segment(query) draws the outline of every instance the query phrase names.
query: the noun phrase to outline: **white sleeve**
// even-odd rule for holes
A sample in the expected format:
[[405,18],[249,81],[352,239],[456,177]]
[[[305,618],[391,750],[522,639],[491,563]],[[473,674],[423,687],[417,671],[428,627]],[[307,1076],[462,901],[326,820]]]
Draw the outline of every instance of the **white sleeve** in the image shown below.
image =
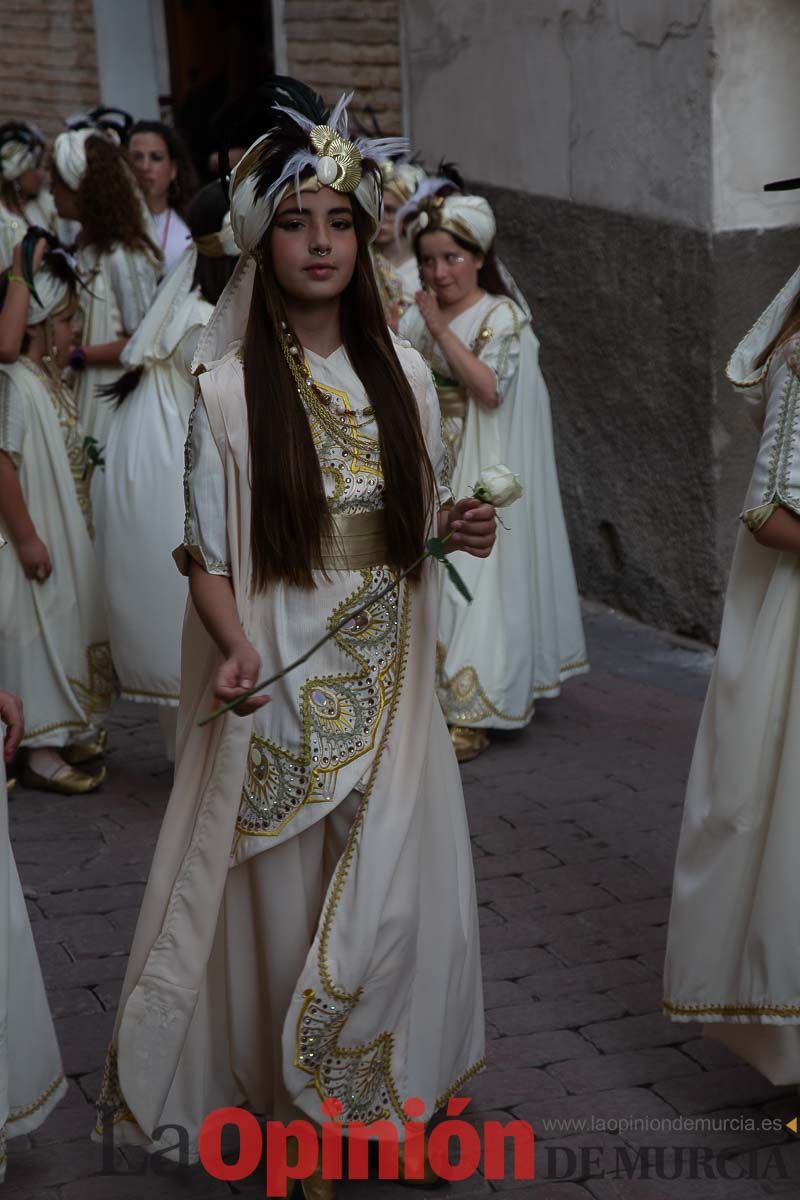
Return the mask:
[[188,574],[189,558],[193,558],[210,574],[230,576],[231,572],[226,523],[226,486],[225,467],[211,429],[202,395],[198,391],[198,397],[189,422],[185,451],[184,495],[185,499],[184,543],[175,552],[175,560],[182,574]]
[[433,469],[437,491],[437,505],[439,509],[453,502],[453,496],[450,485],[450,463],[442,433],[442,421],[438,397],[430,368],[420,354],[410,346],[399,339],[395,339],[395,347],[419,407],[421,428]]
[[475,343],[472,348],[482,363],[492,369],[497,379],[498,390],[502,398],[513,378],[518,366],[520,352],[520,332],[527,319],[515,303],[501,300],[484,321]]
[[741,518],[751,531],[756,532],[779,506],[800,517],[800,378],[797,373],[799,368],[788,346],[768,374],[766,383],[767,399],[760,442]]
[[119,246],[108,257],[108,279],[119,309],[123,328],[120,336],[130,336],[135,332],[153,300],[157,286],[157,270],[151,259],[142,251],[135,251]]
[[26,425],[25,405],[22,395],[7,374],[0,372],[0,452],[4,450],[16,468],[21,464]]

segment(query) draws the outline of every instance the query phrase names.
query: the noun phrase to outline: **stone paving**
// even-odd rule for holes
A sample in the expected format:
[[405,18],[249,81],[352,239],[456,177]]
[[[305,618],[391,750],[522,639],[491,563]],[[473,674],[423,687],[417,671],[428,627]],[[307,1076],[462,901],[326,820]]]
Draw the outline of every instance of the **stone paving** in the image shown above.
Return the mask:
[[[800,1197],[800,1142],[783,1123],[800,1112],[796,1093],[774,1088],[693,1026],[671,1024],[660,1015],[660,980],[671,874],[686,772],[712,655],[705,648],[652,631],[599,606],[586,606],[593,672],[568,684],[559,700],[542,703],[526,732],[496,738],[491,750],[463,770],[474,848],[482,924],[489,1069],[470,1083],[474,1120],[518,1118],[532,1123],[537,1139],[535,1183],[488,1181],[481,1175],[420,1196],[502,1200],[625,1200],[629,1197],[750,1200],[767,1195]],[[128,948],[170,782],[156,722],[147,708],[120,704],[110,721],[109,780],[99,795],[71,800],[17,789],[11,800],[12,834],[70,1083],[68,1097],[32,1137],[11,1140],[4,1200],[157,1200],[264,1195],[262,1174],[231,1184],[213,1180],[198,1167],[155,1174],[134,1151],[116,1152],[116,1174],[102,1174],[101,1152],[87,1137]],[[395,1200],[409,1192],[378,1181],[340,1186],[339,1200]],[[664,1120],[713,1118],[708,1129],[664,1127]],[[732,1147],[730,1162],[715,1156]]]

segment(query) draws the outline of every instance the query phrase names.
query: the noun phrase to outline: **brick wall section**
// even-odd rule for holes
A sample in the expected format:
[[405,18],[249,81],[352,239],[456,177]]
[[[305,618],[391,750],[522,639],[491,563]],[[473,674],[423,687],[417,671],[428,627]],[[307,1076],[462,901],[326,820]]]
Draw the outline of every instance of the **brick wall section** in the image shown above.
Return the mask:
[[367,103],[374,109],[383,135],[402,134],[402,95],[398,0],[285,0],[285,24],[289,72],[315,88],[330,102],[334,102],[344,90],[356,91],[351,112],[360,117]]
[[39,124],[50,139],[62,129],[64,116],[93,107],[100,101],[92,0],[0,0],[0,120],[29,119]]

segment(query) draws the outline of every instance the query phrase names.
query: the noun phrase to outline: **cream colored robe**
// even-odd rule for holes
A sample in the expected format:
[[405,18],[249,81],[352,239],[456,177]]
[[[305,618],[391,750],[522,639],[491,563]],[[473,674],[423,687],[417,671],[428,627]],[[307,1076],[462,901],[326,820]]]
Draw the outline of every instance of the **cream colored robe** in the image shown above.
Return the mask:
[[[496,373],[501,404],[492,410],[466,397],[466,419],[445,415],[444,431],[452,459],[452,487],[457,496],[469,495],[484,468],[503,463],[520,476],[524,487],[523,499],[501,516],[507,528],[499,528],[496,546],[489,560],[465,559],[458,567],[474,599],[469,605],[449,581],[444,581],[439,626],[439,696],[449,725],[506,729],[524,726],[532,717],[537,699],[557,696],[565,679],[589,670],[579,600],[558,484],[548,392],[538,364],[538,343],[526,315],[512,299],[484,294],[475,304],[452,320],[449,328]],[[401,331],[432,365],[444,388],[450,368],[415,305],[401,320]]]
[[182,278],[167,277],[146,321],[125,350],[120,371],[136,366],[144,367],[138,386],[113,413],[106,438],[105,469],[95,479],[97,553],[105,592],[112,655],[123,698],[177,707],[180,684],[180,641],[187,596],[186,582],[175,569],[171,552],[182,536],[184,519],[183,466],[184,445],[194,397],[194,381],[188,371],[197,334],[214,310],[191,286],[197,254],[191,250],[175,269]]
[[[482,1064],[484,1038],[477,913],[470,846],[459,773],[434,689],[438,567],[428,563],[420,585],[406,585],[271,689],[272,702],[250,718],[228,715],[200,730],[195,722],[215,707],[212,691],[219,656],[190,603],[185,624],[176,776],[136,931],[100,1102],[112,1115],[118,1139],[155,1147],[154,1127],[176,1121],[188,1129],[192,1157],[202,1117],[216,1106],[247,1101],[275,1112],[277,1099],[260,1080],[249,1095],[244,1076],[278,1053],[282,1083],[293,1105],[318,1123],[327,1094],[342,1100],[345,1120],[386,1118],[402,1128],[404,1099],[419,1096],[429,1115]],[[241,361],[234,350],[200,378],[201,394],[187,447],[189,502],[183,555],[192,554],[210,570],[231,577],[244,629],[261,654],[264,676],[297,657],[325,627],[390,577],[386,567],[334,572],[312,592],[279,585],[250,598],[248,441]],[[308,362],[331,403],[309,413],[330,502],[338,514],[379,509],[381,480],[374,420],[359,381],[341,349],[327,360],[308,354]],[[346,805],[356,804],[344,851],[334,865],[321,916],[314,915],[287,1011],[269,1014],[267,991],[272,974],[286,969],[280,929],[267,927],[252,896],[267,885],[293,847]],[[429,374],[416,353],[401,345],[397,350],[419,403],[423,429],[435,467],[442,462],[438,407]],[[294,879],[288,879],[284,919],[292,924],[315,881],[301,876],[321,866],[300,856]],[[216,542],[213,496],[221,485],[228,500],[224,546]]]
[[0,556],[0,677],[5,688],[23,698],[26,721],[25,746],[63,746],[92,734],[113,701],[113,680],[102,595],[87,523],[89,510],[82,433],[77,422],[74,398],[66,387],[56,388],[43,370],[23,356],[16,363],[0,365],[0,446],[18,466],[20,486],[37,532],[49,551],[53,569],[45,583],[28,580],[13,549],[7,548]]
[[[152,303],[163,267],[148,253],[119,245],[107,253],[100,253],[93,247],[79,247],[77,258],[79,272],[87,287],[80,295],[84,318],[82,341],[86,346],[110,343],[132,335]],[[112,404],[97,397],[96,388],[112,382],[119,377],[122,368],[118,365],[103,367],[89,367],[77,373],[74,384],[82,428],[104,446],[113,410]]]
[[737,348],[728,367],[728,376],[750,404],[762,435],[746,498],[727,589],[719,647],[703,711],[689,777],[675,871],[664,975],[664,1012],[675,1021],[702,1020],[705,1033],[724,1042],[776,1084],[800,1083],[800,958],[796,936],[800,886],[795,853],[800,830],[800,658],[800,567],[797,556],[759,545],[746,526],[757,529],[779,504],[800,518],[800,382],[797,338],[780,349],[760,368],[755,361],[777,333],[800,288],[798,270]]
[[[6,1178],[6,1140],[28,1134],[40,1126],[68,1090],[24,898],[9,837],[5,767],[2,752],[5,729],[0,721],[0,1183]],[[0,561],[14,551],[0,540]]]

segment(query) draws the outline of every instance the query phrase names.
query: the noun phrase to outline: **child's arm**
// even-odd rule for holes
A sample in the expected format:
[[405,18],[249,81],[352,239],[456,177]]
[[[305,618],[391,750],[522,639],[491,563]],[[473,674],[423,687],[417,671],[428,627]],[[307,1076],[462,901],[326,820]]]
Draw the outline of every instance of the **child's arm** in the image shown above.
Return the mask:
[[775,550],[800,554],[800,519],[787,509],[783,507],[778,507],[767,520],[753,535],[759,543]]
[[[240,621],[230,577],[223,575],[210,574],[193,559],[190,564],[189,579],[192,601],[206,629],[226,659],[216,674],[215,693],[217,698],[227,703],[233,700],[258,682],[261,664],[260,656],[246,637]],[[248,715],[268,702],[269,696],[255,696],[234,710],[239,715]]]
[[43,583],[52,573],[52,565],[47,548],[39,537],[29,513],[19,482],[17,471],[9,455],[0,450],[0,517],[14,547],[27,578]]

